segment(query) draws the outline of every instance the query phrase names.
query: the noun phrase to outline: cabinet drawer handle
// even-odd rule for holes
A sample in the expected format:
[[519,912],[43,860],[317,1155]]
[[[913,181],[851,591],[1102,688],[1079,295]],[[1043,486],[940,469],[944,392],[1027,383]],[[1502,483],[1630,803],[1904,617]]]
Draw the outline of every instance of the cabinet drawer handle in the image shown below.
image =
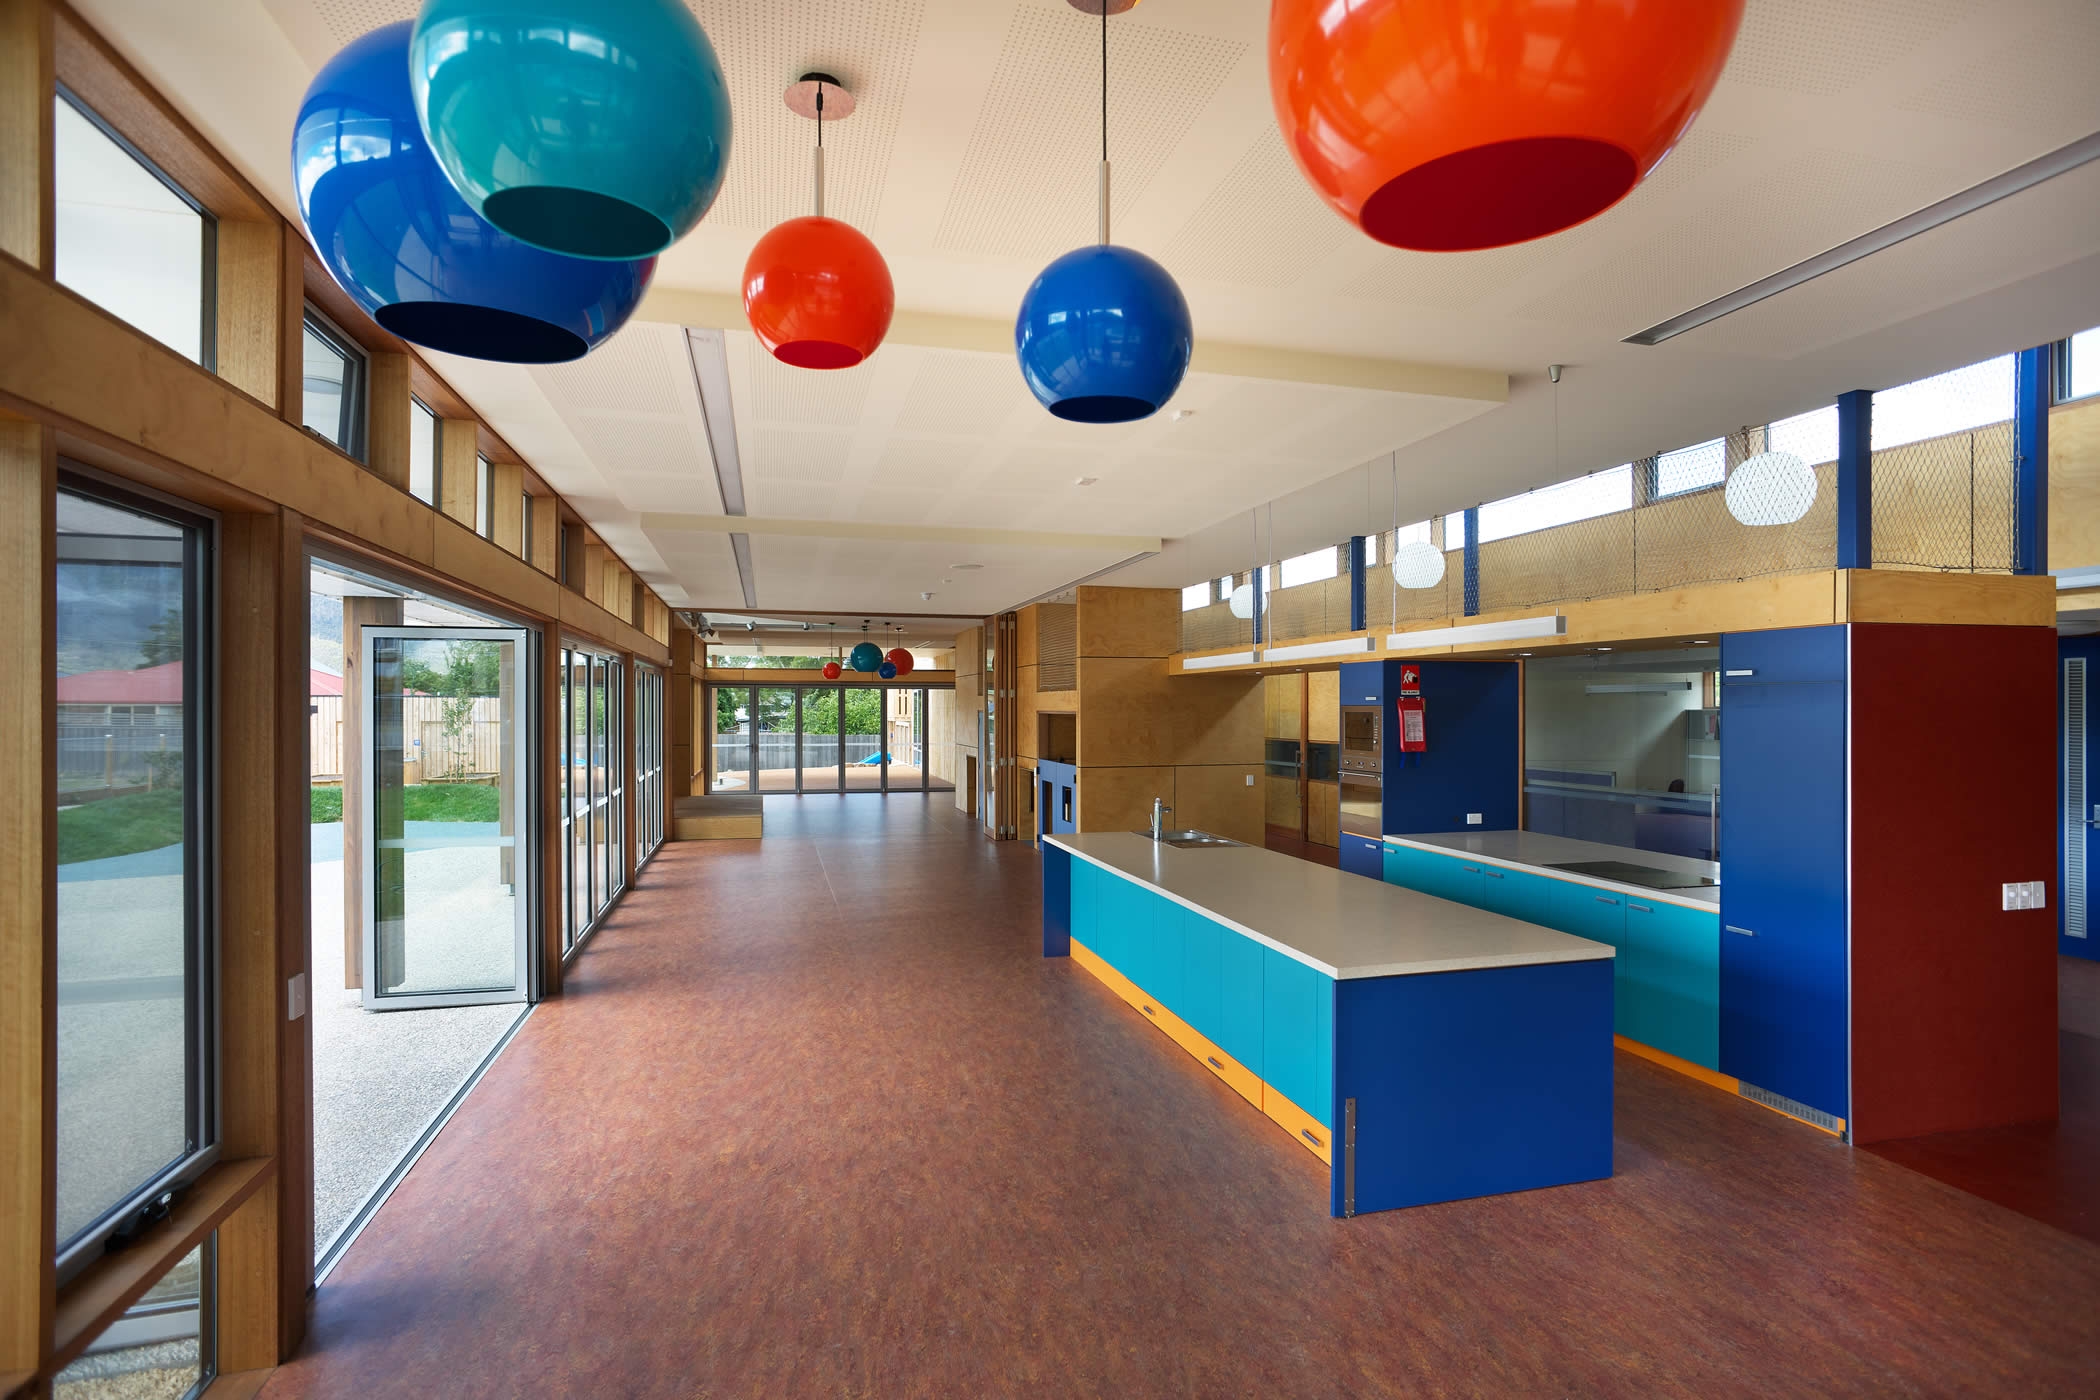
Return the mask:
[[1631,911],[1647,913],[1654,912],[1652,907],[1635,904],[1629,902],[1626,907]]
[[1724,928],[1729,932],[1747,936],[1755,936],[1755,931],[1747,928],[1733,925],[1724,925]]
[[1728,669],[1723,672],[1724,677],[1741,677],[1754,676],[1756,673],[1754,668],[1741,668],[1737,669]]
[[1144,1014],[1151,1016],[1156,1015],[1155,1009],[1148,1005],[1142,1007]]
[[1615,905],[1621,903],[1617,898],[1602,896],[1596,896],[1594,901]]
[[1481,873],[1479,867],[1475,866],[1462,866],[1464,873]]
[[1485,872],[1487,878],[1501,879],[1505,877],[1503,873],[1498,871],[1490,870]]
[[1301,1135],[1316,1146],[1322,1146],[1324,1145],[1318,1137],[1308,1130],[1301,1129]]
[[1225,1068],[1220,1061],[1214,1056],[1206,1056],[1207,1063],[1221,1071]]

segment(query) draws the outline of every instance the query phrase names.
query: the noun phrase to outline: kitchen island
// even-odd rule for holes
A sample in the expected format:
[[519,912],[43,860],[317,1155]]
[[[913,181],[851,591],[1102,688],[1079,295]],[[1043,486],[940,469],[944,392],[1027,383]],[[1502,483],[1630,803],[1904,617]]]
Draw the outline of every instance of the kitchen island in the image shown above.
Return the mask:
[[1178,848],[1136,832],[1046,836],[1043,849],[1045,956],[1070,956],[1330,1168],[1332,1213],[1338,1216],[1608,1177],[1611,1173],[1613,949],[1610,945],[1261,849],[1236,845]]

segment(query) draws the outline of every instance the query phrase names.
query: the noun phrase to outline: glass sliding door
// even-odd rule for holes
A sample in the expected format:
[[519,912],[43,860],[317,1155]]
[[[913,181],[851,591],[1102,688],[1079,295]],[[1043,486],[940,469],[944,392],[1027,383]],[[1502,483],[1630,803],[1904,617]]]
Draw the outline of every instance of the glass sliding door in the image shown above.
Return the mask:
[[566,648],[563,667],[564,763],[566,786],[562,856],[568,884],[567,916],[565,950],[573,947],[588,928],[595,908],[593,882],[588,858],[592,784],[589,697],[589,656],[585,653]]
[[755,690],[754,726],[756,749],[754,790],[764,792],[795,792],[797,779],[796,740],[797,693],[793,688],[762,686]]
[[838,738],[841,690],[834,687],[810,687],[802,690],[799,738],[800,790],[805,793],[835,793],[841,789],[841,777]]
[[714,714],[713,733],[712,787],[715,791],[732,792],[752,790],[751,724],[755,703],[752,688],[743,686],[717,686],[712,689]]
[[628,713],[622,660],[572,645],[564,652],[564,768],[567,775],[563,851],[569,881],[565,949],[574,949],[624,886],[630,857],[628,824],[625,811]]
[[525,712],[528,635],[523,629],[367,627],[362,630],[363,720],[367,743],[364,785],[365,896],[363,1004],[368,1010],[526,1000],[527,992],[531,843],[520,836],[529,830],[526,775],[530,726]]
[[593,656],[594,718],[598,731],[595,737],[593,762],[598,774],[598,795],[594,799],[594,841],[599,913],[625,886],[626,777],[626,743],[623,663],[617,657]]
[[663,673],[651,665],[636,663],[635,730],[636,825],[635,858],[637,869],[663,841],[665,809],[663,706]]
[[883,787],[885,693],[881,688],[843,688],[843,717],[841,725],[841,742],[844,764],[843,786],[848,792],[881,791]]

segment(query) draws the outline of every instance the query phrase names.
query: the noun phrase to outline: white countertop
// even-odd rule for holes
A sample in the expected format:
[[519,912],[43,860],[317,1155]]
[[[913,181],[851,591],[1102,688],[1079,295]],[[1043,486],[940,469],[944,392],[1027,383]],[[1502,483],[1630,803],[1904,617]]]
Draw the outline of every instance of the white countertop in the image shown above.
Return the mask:
[[1334,978],[1361,978],[1611,958],[1610,946],[1249,845],[1179,849],[1132,832],[1045,836],[1048,843],[1141,884]]
[[1509,868],[1535,870],[1550,877],[1691,908],[1719,910],[1719,885],[1665,890],[1545,867],[1554,862],[1613,860],[1720,880],[1719,863],[1668,853],[1628,848],[1527,831],[1493,830],[1426,834],[1386,835],[1383,841],[1454,853]]

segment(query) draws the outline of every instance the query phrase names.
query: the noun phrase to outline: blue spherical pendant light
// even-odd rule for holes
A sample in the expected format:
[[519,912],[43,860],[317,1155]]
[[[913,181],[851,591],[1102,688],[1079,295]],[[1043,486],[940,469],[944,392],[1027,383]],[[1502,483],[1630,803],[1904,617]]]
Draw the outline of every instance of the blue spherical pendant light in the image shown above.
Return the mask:
[[347,46],[326,64],[309,87],[295,125],[291,154],[300,212],[310,238],[334,280],[381,326],[413,344],[474,358],[517,363],[550,363],[577,359],[624,324],[640,301],[653,271],[654,259],[615,262],[561,257],[513,239],[481,220],[457,194],[431,154],[411,100],[407,61],[411,25],[405,21],[372,31]]
[[683,0],[425,0],[410,43],[409,68],[417,111],[439,162],[470,206],[502,231],[551,251],[582,257],[630,259],[660,252],[700,222],[721,189],[730,144],[730,106],[723,73],[710,42]]
[[1174,280],[1158,262],[1132,249],[1106,244],[1080,248],[1053,261],[1027,290],[1016,324],[1016,349],[1023,374],[1033,395],[1055,416],[1075,422],[1116,423],[1149,417],[1172,397],[1186,372],[1192,351],[1193,333],[1188,305]]
[[1121,423],[1149,417],[1172,398],[1185,374],[1194,344],[1188,304],[1174,280],[1158,262],[1132,249],[1112,245],[1110,234],[1110,168],[1107,143],[1107,18],[1134,5],[1113,0],[1069,0],[1073,7],[1101,17],[1102,147],[1098,194],[1098,243],[1063,255],[1045,268],[1025,293],[1015,326],[1016,355],[1030,391],[1054,416],[1079,423]]

